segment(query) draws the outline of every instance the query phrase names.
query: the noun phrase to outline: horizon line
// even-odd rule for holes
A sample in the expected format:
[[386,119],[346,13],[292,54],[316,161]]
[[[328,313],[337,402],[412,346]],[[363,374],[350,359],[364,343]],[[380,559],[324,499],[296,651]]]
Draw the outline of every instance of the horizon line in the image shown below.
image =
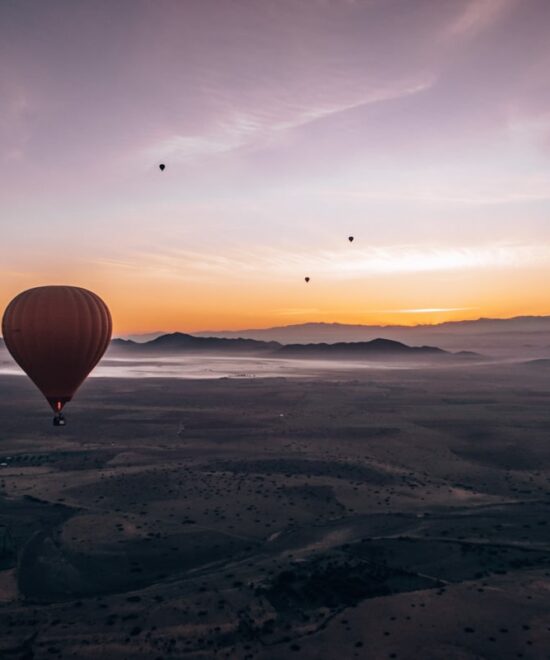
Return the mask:
[[308,321],[306,322],[282,325],[271,325],[263,327],[248,327],[233,329],[217,329],[187,330],[178,329],[147,331],[132,331],[114,334],[112,338],[123,338],[123,336],[136,335],[171,334],[180,333],[192,335],[199,333],[228,333],[262,331],[304,326],[311,325],[368,327],[375,328],[399,328],[410,329],[424,327],[435,327],[445,325],[464,323],[474,323],[482,321],[511,321],[521,319],[543,319],[550,318],[550,313],[541,315],[533,314],[523,314],[506,317],[486,317],[482,316],[474,319],[459,319],[430,323],[402,324],[398,323],[394,324],[390,324],[348,323],[336,321],[329,322],[325,321]]

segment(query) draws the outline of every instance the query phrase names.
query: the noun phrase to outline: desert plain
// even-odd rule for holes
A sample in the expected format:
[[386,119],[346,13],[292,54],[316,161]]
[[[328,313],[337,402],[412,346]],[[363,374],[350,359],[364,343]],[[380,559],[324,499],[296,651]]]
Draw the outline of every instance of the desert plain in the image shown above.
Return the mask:
[[401,660],[550,659],[550,367],[547,360],[536,361],[421,365],[385,369],[384,365],[293,368],[267,374],[246,364],[224,376],[179,378],[116,376],[116,364],[108,377],[90,377],[67,410],[68,426],[55,429],[40,394],[24,376],[0,375],[0,658],[57,658],[161,660],[212,658],[340,660],[395,658]]

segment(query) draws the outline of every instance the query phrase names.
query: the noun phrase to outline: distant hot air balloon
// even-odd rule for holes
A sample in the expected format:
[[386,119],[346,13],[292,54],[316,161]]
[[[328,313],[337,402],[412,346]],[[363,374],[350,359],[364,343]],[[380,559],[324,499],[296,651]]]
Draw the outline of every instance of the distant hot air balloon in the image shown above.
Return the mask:
[[66,403],[71,400],[76,391],[101,358],[109,344],[112,328],[110,312],[104,302],[95,294],[85,289],[71,286],[42,286],[22,292],[11,301],[5,311],[2,321],[2,332],[6,346],[13,357],[43,394],[55,412],[54,425],[64,425],[64,419],[61,411]]
[[306,277],[304,278],[306,283],[309,283],[310,279],[310,277]]
[[159,169],[162,171],[164,171],[165,167],[165,164],[160,163],[162,164],[159,165]]
[[354,238],[353,236],[349,236],[348,238],[349,242],[353,242]]

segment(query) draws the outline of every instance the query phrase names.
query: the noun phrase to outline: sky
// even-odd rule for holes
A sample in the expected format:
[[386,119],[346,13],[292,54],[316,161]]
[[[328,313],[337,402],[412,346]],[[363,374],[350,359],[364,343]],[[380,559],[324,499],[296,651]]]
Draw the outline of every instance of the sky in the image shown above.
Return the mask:
[[550,3],[546,0],[105,0],[1,0],[0,15],[0,311],[20,290],[46,284],[71,284],[95,290],[110,306],[116,333],[251,328],[315,321],[353,323],[412,324],[461,319],[550,313]]

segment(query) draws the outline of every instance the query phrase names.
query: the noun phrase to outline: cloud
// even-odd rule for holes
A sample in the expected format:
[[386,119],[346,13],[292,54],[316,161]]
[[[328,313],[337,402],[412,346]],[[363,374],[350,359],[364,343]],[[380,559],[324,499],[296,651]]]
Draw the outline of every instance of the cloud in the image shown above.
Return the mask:
[[352,255],[347,251],[287,251],[275,248],[259,247],[252,251],[244,249],[236,250],[227,249],[221,254],[172,249],[164,252],[136,252],[125,258],[95,260],[96,267],[134,274],[138,273],[159,279],[210,280],[214,281],[224,278],[266,280],[277,281],[303,278],[305,274],[315,278],[339,280],[371,276],[385,276],[435,272],[535,268],[550,267],[550,245],[503,244],[468,247],[425,246],[417,245],[395,245],[354,250]]
[[427,90],[434,82],[434,76],[424,77],[406,84],[376,88],[369,91],[352,94],[349,98],[338,102],[327,100],[322,104],[300,107],[291,107],[291,103],[275,105],[268,113],[259,108],[254,112],[243,110],[239,113],[229,112],[223,119],[219,119],[209,131],[199,135],[173,135],[145,148],[142,158],[144,162],[150,162],[161,154],[163,158],[168,158],[174,162],[186,161],[198,157],[231,152],[236,149],[269,144],[284,132],[302,127],[314,122],[354,109],[410,96]]
[[550,200],[550,177],[546,175],[531,178],[530,182],[525,180],[510,181],[508,185],[489,185],[483,190],[465,189],[461,186],[453,187],[442,187],[432,184],[424,185],[424,189],[419,185],[412,187],[385,191],[381,190],[326,190],[319,192],[320,196],[345,197],[376,201],[399,201],[423,203],[450,204],[489,206],[495,205],[522,204],[529,202],[542,202]]
[[456,19],[446,28],[446,33],[451,36],[472,36],[486,28],[492,24],[507,10],[516,4],[517,0],[470,0]]
[[369,310],[373,313],[405,314],[411,314],[436,313],[456,311],[468,311],[472,310],[479,309],[478,307],[438,307],[436,308],[423,308],[399,309]]
[[328,272],[347,275],[374,274],[398,274],[488,269],[532,267],[543,265],[550,266],[550,245],[493,245],[472,247],[449,247],[393,246],[386,248],[374,248],[352,258],[342,259],[327,264]]

